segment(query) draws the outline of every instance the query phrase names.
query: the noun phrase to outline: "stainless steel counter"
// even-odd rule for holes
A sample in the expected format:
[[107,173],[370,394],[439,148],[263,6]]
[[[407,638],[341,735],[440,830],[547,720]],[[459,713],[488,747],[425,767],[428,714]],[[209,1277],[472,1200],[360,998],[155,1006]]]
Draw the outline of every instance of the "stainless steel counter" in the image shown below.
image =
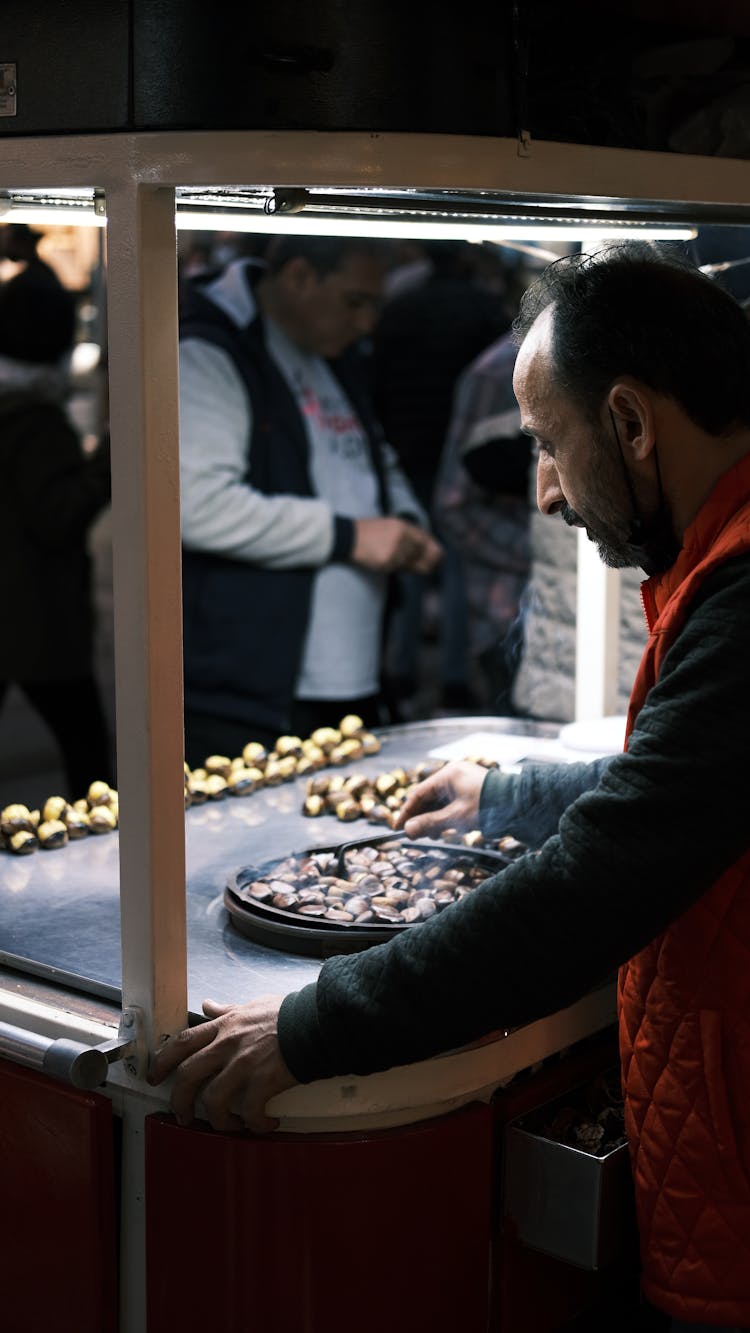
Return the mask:
[[[230,797],[187,810],[185,818],[186,838],[188,938],[188,1000],[191,1013],[201,1014],[201,1001],[208,996],[219,1001],[248,1000],[267,992],[286,993],[315,979],[323,962],[258,945],[236,932],[221,901],[227,874],[234,867],[313,846],[322,846],[379,831],[362,820],[347,825],[330,816],[307,818],[301,812],[305,781],[300,779],[241,798]],[[55,851],[38,851],[26,858],[0,854],[0,962],[27,976],[35,976],[117,1004],[120,1000],[121,968],[120,948],[118,838],[116,833],[94,836]],[[374,774],[399,765],[410,766],[425,758],[430,750],[479,731],[538,738],[556,736],[556,726],[494,718],[464,718],[417,723],[381,732],[382,752],[339,771]]]
[[[94,1044],[115,1036],[121,1008],[121,981],[117,834],[108,834],[22,858],[0,853],[0,1019],[27,1032]],[[222,903],[226,874],[240,864],[379,832],[365,821],[344,824],[329,815],[315,820],[302,815],[303,779],[242,798],[230,798],[186,811],[188,950],[188,997],[191,1014],[199,1017],[203,998],[234,1002],[271,992],[286,993],[316,978],[323,961],[262,947],[236,932]],[[498,1032],[471,1046],[430,1060],[365,1076],[347,1076],[296,1086],[272,1099],[268,1109],[284,1132],[309,1134],[387,1129],[447,1113],[471,1101],[484,1100],[518,1073],[615,1023],[614,984],[606,983],[561,1012],[510,1033]],[[521,758],[525,740],[554,748],[558,727],[504,719],[472,718],[413,724],[383,732],[381,753],[356,765],[356,771],[374,774],[399,765],[412,766],[439,745],[460,744],[474,732],[490,733]],[[121,1112],[134,1096],[140,1111],[167,1109],[168,1085],[146,1092],[114,1065],[108,1084]]]

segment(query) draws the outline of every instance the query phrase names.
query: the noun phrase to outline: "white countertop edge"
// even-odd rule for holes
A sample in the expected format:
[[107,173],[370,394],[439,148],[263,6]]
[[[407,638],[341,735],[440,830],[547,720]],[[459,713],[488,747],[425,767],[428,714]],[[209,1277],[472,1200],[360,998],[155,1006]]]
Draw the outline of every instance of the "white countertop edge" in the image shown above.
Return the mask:
[[438,1116],[473,1101],[489,1100],[495,1090],[519,1072],[616,1022],[615,982],[591,992],[566,1009],[482,1044],[412,1065],[402,1066],[368,1076],[329,1079],[295,1087],[271,1099],[267,1106],[267,1114],[279,1117],[279,1132],[308,1133],[359,1131],[403,1125]]
[[[279,1119],[278,1132],[306,1134],[358,1132],[391,1128],[435,1118],[475,1101],[488,1101],[496,1090],[520,1072],[613,1024],[616,1020],[615,986],[612,982],[586,995],[570,1007],[507,1034],[500,1034],[481,1044],[411,1065],[401,1066],[372,1075],[334,1078],[296,1086],[270,1100],[266,1111]],[[0,988],[0,1021],[53,1039],[66,1038],[91,1045],[112,1039],[117,1028]],[[153,1109],[167,1109],[167,1086],[152,1093]],[[108,1085],[124,1082],[135,1092],[134,1081],[113,1067]]]
[[55,1040],[63,1038],[78,1041],[83,1044],[94,1045],[110,1040],[117,1035],[117,1022],[105,1024],[65,1010],[59,1003],[52,1006],[24,995],[0,988],[0,1021]]

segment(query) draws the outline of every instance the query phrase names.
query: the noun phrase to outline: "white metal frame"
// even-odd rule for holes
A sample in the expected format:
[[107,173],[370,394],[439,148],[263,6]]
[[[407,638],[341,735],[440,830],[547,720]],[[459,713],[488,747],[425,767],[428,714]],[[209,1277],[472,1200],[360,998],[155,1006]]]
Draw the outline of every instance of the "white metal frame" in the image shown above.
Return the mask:
[[[532,197],[542,193],[739,206],[750,206],[750,164],[739,161],[514,140],[443,135],[230,131],[217,133],[155,133],[3,139],[0,143],[0,189],[100,188],[106,195],[116,679],[124,1006],[144,1013],[148,1044],[184,1024],[187,1009],[182,754],[181,621],[178,453],[175,188],[266,184],[514,191]],[[612,586],[600,589],[594,617],[611,618]],[[609,655],[603,651],[596,677],[610,673]]]
[[618,709],[618,672],[620,652],[620,609],[621,571],[606,567],[601,560],[596,547],[589,539],[584,529],[577,529],[575,716],[576,721],[591,720],[614,715]]
[[[147,1047],[184,1025],[187,1014],[178,437],[175,188],[264,184],[514,191],[529,196],[557,194],[741,206],[750,204],[750,163],[500,139],[437,135],[242,131],[0,139],[0,189],[98,188],[106,192],[107,260],[118,778],[121,817],[120,880],[124,1009],[143,1015]],[[143,1116],[152,1106],[139,1068],[135,1079],[123,1071],[111,1093],[125,1120],[121,1329],[132,1333],[145,1327],[143,1192]],[[354,1089],[371,1112],[408,1104],[410,1119],[427,1084],[410,1089],[404,1102],[396,1070]],[[445,1073],[454,1067],[464,1092],[497,1083],[505,1068],[501,1054],[459,1056],[441,1066]],[[612,615],[613,585],[600,577],[596,597],[581,590],[593,619],[593,637],[603,645]],[[289,1092],[291,1115],[301,1108],[306,1126],[331,1112],[321,1084],[303,1107],[300,1088]],[[428,1101],[454,1106],[460,1095],[456,1082],[437,1077],[432,1069]],[[600,1002],[591,996],[561,1017],[570,1042],[580,1035],[580,1014]],[[604,648],[585,688],[603,691],[612,666]],[[525,1037],[534,1051],[547,1051],[550,1037],[534,1024]],[[344,1106],[354,1084],[330,1089]],[[610,1019],[607,996],[596,1024]]]

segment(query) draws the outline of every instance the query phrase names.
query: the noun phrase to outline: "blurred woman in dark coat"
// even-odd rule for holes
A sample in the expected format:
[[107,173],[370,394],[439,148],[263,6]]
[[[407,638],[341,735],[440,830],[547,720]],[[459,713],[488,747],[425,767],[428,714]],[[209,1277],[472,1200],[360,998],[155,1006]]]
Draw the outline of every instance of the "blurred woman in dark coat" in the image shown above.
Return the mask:
[[36,274],[32,265],[0,287],[0,568],[2,572],[2,627],[0,631],[0,708],[12,682],[18,686],[52,731],[60,750],[71,800],[84,796],[92,779],[112,780],[107,724],[93,670],[94,621],[87,539],[88,527],[111,498],[108,444],[87,457],[64,406],[69,387],[69,361],[74,339],[73,296],[62,286]]

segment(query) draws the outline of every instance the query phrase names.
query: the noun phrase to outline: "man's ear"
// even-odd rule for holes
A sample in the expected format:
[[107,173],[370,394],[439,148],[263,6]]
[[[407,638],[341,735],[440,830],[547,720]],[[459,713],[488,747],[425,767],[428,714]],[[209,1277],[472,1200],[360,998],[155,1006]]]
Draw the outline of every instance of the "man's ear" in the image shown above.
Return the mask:
[[631,377],[623,377],[613,384],[608,395],[607,404],[612,413],[621,446],[630,451],[635,460],[640,461],[647,457],[653,449],[656,439],[655,415],[652,391],[647,386]]

